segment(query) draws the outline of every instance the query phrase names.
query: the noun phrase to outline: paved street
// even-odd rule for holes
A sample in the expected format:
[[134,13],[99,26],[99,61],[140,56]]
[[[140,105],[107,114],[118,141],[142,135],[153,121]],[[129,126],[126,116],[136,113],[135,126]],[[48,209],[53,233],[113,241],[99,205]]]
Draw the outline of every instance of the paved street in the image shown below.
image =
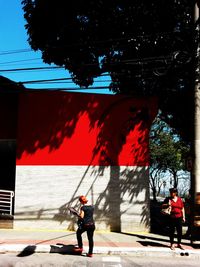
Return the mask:
[[96,255],[92,258],[88,258],[83,256],[67,255],[41,253],[38,253],[23,257],[20,257],[15,254],[8,254],[0,255],[0,267],[141,267],[145,266],[150,267],[186,267],[195,267],[199,266],[200,261],[196,259],[191,259],[190,256],[180,256],[171,258],[165,257],[159,258],[161,257],[131,256],[105,255]]
[[141,266],[160,267],[176,266],[186,267],[199,266],[200,260],[200,247],[199,242],[192,246],[189,239],[183,239],[183,243],[184,251],[177,248],[173,251],[169,249],[169,237],[162,235],[141,232],[133,233],[95,232],[94,240],[95,242],[93,258],[87,258],[86,254],[88,250],[88,243],[86,233],[83,234],[84,248],[83,255],[78,255],[74,251],[74,246],[77,244],[75,232],[63,231],[38,230],[12,229],[0,229],[0,267],[50,267],[96,267],[137,267]]

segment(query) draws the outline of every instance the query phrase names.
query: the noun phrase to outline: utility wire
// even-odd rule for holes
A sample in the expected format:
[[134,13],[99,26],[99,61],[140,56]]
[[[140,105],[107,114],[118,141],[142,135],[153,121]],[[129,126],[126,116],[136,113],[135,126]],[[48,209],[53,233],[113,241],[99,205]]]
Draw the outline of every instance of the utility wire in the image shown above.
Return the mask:
[[7,64],[17,63],[22,62],[32,61],[37,60],[41,60],[41,58],[33,58],[29,59],[17,60],[14,61],[0,62],[0,65]]
[[[20,81],[15,83],[24,84],[28,84],[39,83],[43,83],[62,82],[64,83],[65,80],[65,83],[73,83],[72,78],[68,77],[70,78],[62,78],[48,79],[36,80]],[[102,75],[98,76],[98,78],[102,77],[111,76],[108,74],[100,74]],[[110,82],[110,80],[105,81],[105,80],[103,81],[94,81],[97,82]],[[3,83],[3,85],[9,85],[9,83]]]
[[24,53],[29,52],[34,50],[31,49],[19,49],[15,50],[9,50],[0,52],[0,56],[3,55],[13,54]]
[[[171,59],[172,61],[172,56],[158,56],[156,57],[137,58],[135,59],[123,60],[115,62],[110,62],[109,65],[117,65],[123,63],[128,64],[132,64],[149,63],[156,63],[156,61],[164,61],[168,59]],[[45,70],[60,69],[64,69],[64,66],[55,66],[51,67],[42,67],[24,68],[6,69],[0,70],[0,72],[7,72],[20,71],[24,71],[41,70]],[[86,66],[84,67],[91,66],[95,66],[98,64],[82,64],[81,67]]]
[[109,89],[109,86],[95,86],[97,87],[93,86],[95,87],[90,87],[84,88],[86,87],[82,88],[84,87],[72,87],[66,88],[68,87],[64,88],[38,88],[40,89],[32,88],[27,88],[27,90],[31,90],[35,92],[37,92],[41,90],[57,91],[69,91],[84,90],[90,90],[105,89]]
[[29,68],[21,68],[17,69],[19,68],[15,69],[17,68],[13,69],[1,69],[0,72],[9,72],[26,71],[41,70],[51,70],[65,68],[63,67],[56,66],[54,67],[37,67],[33,68],[35,67]]
[[72,78],[57,78],[55,79],[50,79],[36,80],[32,80],[21,82],[19,82],[23,84],[36,83],[41,83],[48,82],[63,81],[72,80]]
[[[24,84],[27,83],[42,82],[46,82],[57,81],[72,80],[72,78],[56,78],[54,79],[50,79],[36,80],[31,80],[22,82],[20,82]],[[101,74],[99,77],[109,76],[109,74]]]
[[[72,80],[70,81],[50,81],[42,82],[38,81],[30,82],[19,82],[22,84],[69,84],[74,83]],[[94,82],[96,83],[102,83],[111,82],[111,80],[102,80],[98,81],[98,80]]]

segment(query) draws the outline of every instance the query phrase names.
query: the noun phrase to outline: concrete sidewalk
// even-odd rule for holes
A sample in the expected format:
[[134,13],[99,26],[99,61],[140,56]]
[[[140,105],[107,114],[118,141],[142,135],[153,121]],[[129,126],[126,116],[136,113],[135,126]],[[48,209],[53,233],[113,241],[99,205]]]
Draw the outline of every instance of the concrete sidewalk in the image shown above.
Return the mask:
[[[200,259],[200,242],[191,247],[190,240],[183,239],[182,242],[184,250],[176,248],[175,251],[170,250],[169,245],[169,240],[168,236],[159,235],[141,232],[135,233],[125,233],[103,232],[95,231],[94,239],[95,243],[94,250],[94,254],[110,254],[121,255],[129,254],[137,256],[143,255],[152,256],[194,256]],[[64,231],[32,230],[26,230],[0,229],[0,253],[7,253],[11,252],[18,253],[25,253],[29,254],[37,252],[40,253],[50,253],[73,254],[74,245],[77,244],[75,232]],[[84,247],[85,254],[88,250],[87,236],[84,232],[83,237]]]

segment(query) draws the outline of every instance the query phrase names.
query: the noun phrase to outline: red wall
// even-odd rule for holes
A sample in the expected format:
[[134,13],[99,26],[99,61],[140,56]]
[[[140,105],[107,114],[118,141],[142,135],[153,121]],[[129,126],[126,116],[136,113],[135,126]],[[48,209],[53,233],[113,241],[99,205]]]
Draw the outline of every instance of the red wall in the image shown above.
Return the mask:
[[137,99],[132,97],[114,95],[106,95],[75,93],[61,92],[33,91],[20,94],[17,142],[17,165],[100,165],[105,166],[109,165],[116,166],[120,165],[131,166],[145,166],[149,164],[148,142],[149,140],[149,129],[152,121],[157,113],[156,99],[150,98]]

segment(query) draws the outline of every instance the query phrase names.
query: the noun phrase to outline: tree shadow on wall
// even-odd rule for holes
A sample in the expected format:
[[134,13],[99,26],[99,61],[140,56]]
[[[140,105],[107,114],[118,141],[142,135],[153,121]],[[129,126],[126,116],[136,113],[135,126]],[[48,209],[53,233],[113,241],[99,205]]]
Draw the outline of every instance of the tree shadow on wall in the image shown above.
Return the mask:
[[[144,166],[148,165],[148,135],[151,122],[154,117],[156,112],[153,101],[146,99],[141,100],[126,96],[111,96],[87,94],[57,92],[53,92],[28,92],[21,95],[20,104],[18,129],[21,129],[18,134],[17,159],[20,160],[25,155],[33,156],[43,149],[48,149],[47,156],[53,152],[58,151],[65,139],[72,140],[76,133],[77,127],[80,121],[87,117],[89,121],[88,133],[97,128],[96,142],[93,148],[92,154],[87,163],[88,167],[73,195],[70,202],[60,207],[59,213],[53,218],[61,222],[65,219],[68,219],[68,207],[77,202],[76,194],[86,176],[89,168],[94,168],[93,165],[98,165],[98,174],[95,179],[101,179],[106,167],[111,166],[110,171],[110,179],[107,188],[99,196],[95,204],[97,212],[97,219],[103,217],[107,217],[107,223],[113,231],[121,231],[120,219],[121,215],[120,207],[123,195],[128,194],[131,202],[138,194],[149,187],[141,181],[144,171],[138,168],[133,172],[126,168],[121,174],[119,165],[128,166]],[[80,145],[74,147],[75,151],[66,151],[65,158],[69,153],[69,160],[75,155],[75,158],[81,155],[84,162],[85,152]],[[142,221],[147,223],[148,219],[146,207],[144,204],[144,209],[142,213]],[[79,132],[79,139],[83,138],[82,143],[87,142]],[[142,202],[148,202],[148,193]],[[73,165],[81,165],[78,161]],[[45,158],[43,157],[43,164],[45,164]],[[75,218],[72,224],[72,228],[75,222]]]
[[74,134],[77,123],[85,111],[89,115],[90,105],[95,104],[95,100],[91,97],[86,96],[86,94],[66,94],[62,92],[53,92],[27,92],[20,95],[20,101],[18,131],[18,139],[17,158],[19,161],[23,153],[27,153],[28,155],[32,155],[40,149],[48,148],[48,152],[50,153],[54,150],[58,150],[65,138],[71,138]]
[[[123,214],[130,213],[133,203],[142,207],[142,211],[140,215],[140,223],[148,227],[149,225],[149,198],[148,181],[144,182],[144,178],[141,176],[146,176],[147,170],[145,167],[141,168],[137,168],[131,171],[129,167],[120,172],[120,167],[116,168],[116,167],[111,166],[110,171],[110,179],[108,184],[104,191],[99,195],[96,202],[95,207],[96,220],[101,220],[103,217],[105,221],[110,228],[110,231],[121,232],[121,217]],[[122,205],[125,194],[128,200],[126,204],[125,203],[126,208],[122,209]],[[141,200],[137,200],[137,198],[141,192],[145,193]]]
[[80,207],[78,199],[78,197],[72,197],[71,201],[70,201],[66,203],[60,207],[58,213],[54,215],[53,219],[60,222],[61,224],[65,221],[69,221],[70,222],[67,229],[71,231],[74,231],[76,228],[78,217],[72,214],[71,215],[69,208],[72,207],[76,209],[78,211]]
[[[151,120],[149,114],[148,107],[144,105],[145,106],[139,108],[130,103],[129,100],[117,101],[106,110],[106,108],[98,123],[101,130],[97,138],[97,143],[93,153],[99,153],[100,155],[99,180],[103,174],[106,167],[105,164],[110,166],[110,179],[108,184],[104,191],[99,196],[95,204],[96,220],[101,219],[103,216],[106,221],[108,226],[110,226],[111,231],[121,232],[121,215],[127,212],[127,210],[122,210],[121,207],[123,197],[127,194],[131,204],[140,193],[145,191],[145,196],[142,201],[135,201],[135,204],[140,204],[143,208],[141,216],[141,222],[147,226],[149,223],[149,197],[148,182],[144,182],[143,176],[147,176],[147,172],[145,167],[132,169],[126,168],[122,171],[120,171],[120,165],[135,166],[146,166],[148,162],[148,131]],[[131,141],[131,145],[126,149],[129,156],[121,165],[120,158],[120,154],[123,150],[124,146]],[[123,110],[120,115],[125,116],[126,119],[120,118],[118,112],[120,108]],[[131,132],[135,132],[135,136],[133,135],[131,140],[128,139]],[[112,124],[112,128],[108,127]],[[134,154],[134,158],[130,156]]]

